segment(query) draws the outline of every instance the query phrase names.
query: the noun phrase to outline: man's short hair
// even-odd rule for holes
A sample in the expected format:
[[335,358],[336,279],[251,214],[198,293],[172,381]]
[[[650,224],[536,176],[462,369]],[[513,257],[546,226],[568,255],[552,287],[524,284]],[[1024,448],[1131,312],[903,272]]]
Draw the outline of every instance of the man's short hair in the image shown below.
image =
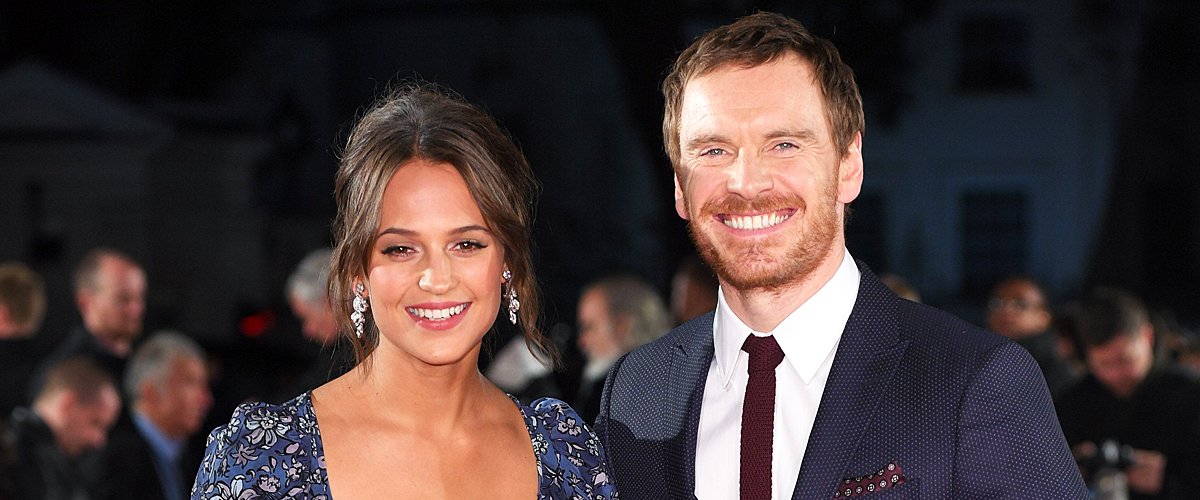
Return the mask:
[[1139,329],[1150,322],[1148,312],[1140,299],[1125,290],[1109,287],[1100,287],[1095,289],[1080,303],[1076,320],[1076,329],[1080,342],[1085,349],[1104,345],[1118,336],[1136,334]]
[[332,256],[332,249],[324,248],[312,251],[305,256],[288,278],[286,284],[286,292],[289,299],[294,297],[309,303],[326,300],[328,296],[327,291],[328,278]]
[[630,329],[627,338],[623,339],[623,348],[628,351],[656,339],[670,329],[670,315],[659,293],[643,280],[633,275],[617,275],[601,279],[585,287],[584,291],[598,290],[606,299],[611,319],[615,320],[624,315],[630,319]]
[[85,404],[90,404],[98,401],[106,387],[116,388],[115,382],[110,374],[95,361],[85,355],[79,355],[66,358],[56,363],[49,368],[34,400],[40,400],[60,392],[69,392],[74,394],[78,401]]
[[794,53],[813,65],[815,79],[821,89],[826,119],[838,154],[844,157],[855,135],[863,131],[865,124],[860,93],[851,68],[843,62],[836,47],[828,40],[815,36],[797,21],[775,13],[759,12],[741,18],[731,24],[716,28],[700,37],[679,55],[663,83],[662,91],[665,99],[663,126],[664,147],[678,173],[681,156],[679,126],[684,89],[689,82],[727,65],[734,65],[749,68],[775,61]]
[[107,247],[98,247],[88,251],[76,266],[73,275],[73,286],[76,293],[85,290],[94,290],[97,286],[99,271],[104,259],[110,257],[131,263],[135,266],[140,267],[135,260],[128,255],[118,250]]
[[130,401],[138,401],[140,397],[140,387],[147,381],[157,383],[159,388],[164,388],[168,373],[174,361],[179,358],[189,358],[205,361],[205,354],[201,347],[194,341],[180,332],[171,330],[163,330],[154,333],[133,354],[126,369],[124,380],[124,390]]
[[17,262],[7,262],[0,264],[0,304],[6,308],[10,319],[14,324],[33,327],[41,323],[45,313],[47,300],[43,281],[39,275],[23,263]]

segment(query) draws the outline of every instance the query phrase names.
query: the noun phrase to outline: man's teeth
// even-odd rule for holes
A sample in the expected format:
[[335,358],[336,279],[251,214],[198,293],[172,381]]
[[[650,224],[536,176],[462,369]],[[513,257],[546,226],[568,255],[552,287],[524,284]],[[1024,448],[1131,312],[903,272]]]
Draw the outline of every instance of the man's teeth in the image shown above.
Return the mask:
[[734,229],[747,230],[755,230],[767,228],[777,225],[790,218],[790,215],[780,215],[776,213],[770,213],[751,216],[727,216],[723,221],[724,224]]
[[438,321],[447,319],[452,316],[459,314],[466,308],[466,304],[461,304],[452,307],[441,309],[407,308],[409,313],[418,317]]

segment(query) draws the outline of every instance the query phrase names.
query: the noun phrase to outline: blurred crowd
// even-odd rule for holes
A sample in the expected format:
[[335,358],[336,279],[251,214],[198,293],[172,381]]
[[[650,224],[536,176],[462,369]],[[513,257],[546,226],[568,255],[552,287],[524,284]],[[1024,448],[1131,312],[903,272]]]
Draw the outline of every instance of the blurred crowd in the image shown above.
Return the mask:
[[[48,353],[34,347],[46,310],[47,285],[30,267],[15,261],[0,266],[0,498],[88,499],[93,498],[187,498],[209,430],[229,413],[215,402],[229,399],[280,402],[323,384],[347,370],[336,321],[326,293],[331,251],[317,248],[298,263],[282,291],[303,337],[322,348],[316,361],[259,390],[220,394],[223,388],[255,386],[253,381],[220,380],[238,373],[220,369],[230,363],[183,332],[163,329],[143,334],[148,278],[136,259],[113,248],[96,248],[79,261],[72,284],[80,324]],[[1033,276],[1011,276],[996,283],[984,307],[984,326],[1026,348],[1041,369],[1055,402],[1062,429],[1088,482],[1096,492],[1115,491],[1108,498],[1175,498],[1195,481],[1190,471],[1200,463],[1200,342],[1172,320],[1171,312],[1149,309],[1135,294],[1104,286],[1055,302]],[[618,273],[596,278],[578,294],[574,327],[560,326],[558,336],[571,340],[582,359],[556,372],[531,354],[520,335],[501,345],[481,369],[495,384],[523,401],[546,395],[565,399],[589,422],[595,418],[606,373],[621,355],[658,337],[674,326],[715,309],[719,287],[712,271],[693,255],[679,263],[668,291],[660,291],[640,276]],[[900,276],[881,277],[899,296],[920,303],[920,293]]]

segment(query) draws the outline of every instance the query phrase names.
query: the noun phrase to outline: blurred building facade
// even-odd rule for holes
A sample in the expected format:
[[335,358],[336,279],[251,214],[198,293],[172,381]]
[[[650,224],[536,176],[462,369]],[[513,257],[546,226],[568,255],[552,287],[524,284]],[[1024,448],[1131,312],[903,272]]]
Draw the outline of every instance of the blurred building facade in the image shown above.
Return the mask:
[[[357,113],[390,84],[413,76],[447,85],[495,114],[523,147],[544,187],[537,210],[538,265],[551,303],[550,321],[570,321],[579,287],[592,278],[617,270],[642,275],[665,291],[671,267],[689,244],[683,222],[673,214],[670,167],[660,149],[658,85],[672,57],[700,31],[759,7],[794,15],[837,43],[860,76],[867,108],[866,181],[847,233],[850,250],[879,272],[894,272],[910,280],[930,303],[968,314],[998,277],[1021,271],[1037,275],[1055,295],[1071,292],[1087,280],[1108,210],[1122,113],[1136,76],[1142,27],[1151,9],[1114,0],[884,0],[789,2],[622,1],[617,2],[311,1],[294,2],[186,2],[155,7],[67,2],[0,8],[0,67],[0,257],[28,261],[46,277],[52,300],[45,330],[53,335],[74,323],[68,285],[70,268],[88,247],[111,244],[145,262],[150,282],[148,328],[171,326],[217,342],[236,334],[238,319],[268,304],[283,305],[283,280],[307,250],[328,244],[337,147]],[[93,27],[63,38],[63,26]]]

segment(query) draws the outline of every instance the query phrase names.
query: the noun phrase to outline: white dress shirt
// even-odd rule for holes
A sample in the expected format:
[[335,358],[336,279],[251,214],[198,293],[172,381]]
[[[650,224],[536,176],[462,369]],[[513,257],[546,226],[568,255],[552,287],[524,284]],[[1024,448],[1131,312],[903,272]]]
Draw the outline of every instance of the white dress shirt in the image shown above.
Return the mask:
[[703,396],[697,440],[695,494],[699,500],[739,498],[741,416],[748,378],[748,354],[740,350],[748,335],[774,335],[786,357],[776,369],[776,397],[772,465],[772,491],[774,500],[791,499],[811,430],[837,347],[858,293],[860,273],[849,252],[845,250],[842,262],[832,278],[810,298],[787,316],[772,332],[754,332],[730,310],[724,298],[724,290],[719,291],[714,323],[714,358],[710,366]]

